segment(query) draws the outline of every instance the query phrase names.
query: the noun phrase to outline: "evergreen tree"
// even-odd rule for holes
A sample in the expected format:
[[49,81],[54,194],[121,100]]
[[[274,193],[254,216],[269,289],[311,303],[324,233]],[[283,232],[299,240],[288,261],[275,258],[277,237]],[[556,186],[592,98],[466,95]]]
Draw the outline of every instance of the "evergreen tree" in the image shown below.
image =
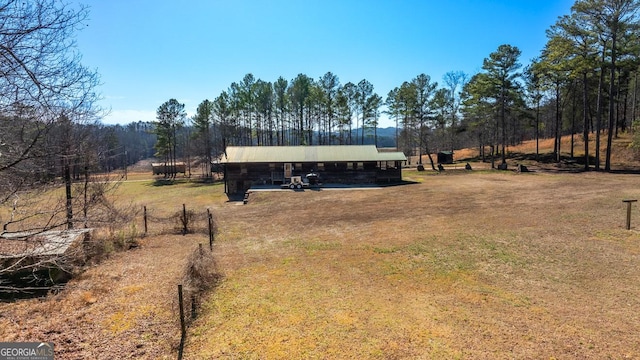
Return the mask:
[[636,0],[578,0],[571,10],[580,15],[584,15],[586,19],[604,38],[609,39],[609,86],[608,127],[607,146],[605,162],[605,171],[611,170],[611,149],[615,123],[615,104],[617,90],[616,85],[616,80],[617,62],[621,56],[626,55],[620,47],[620,43],[623,38],[637,31],[638,25],[638,14],[640,7],[640,2]]
[[306,75],[300,73],[292,82],[288,90],[288,95],[291,102],[291,110],[294,112],[296,120],[296,125],[293,130],[298,140],[298,145],[307,145],[311,144],[311,129],[309,117],[305,117],[306,104],[308,104],[307,99],[310,95],[310,90],[313,80]]
[[340,87],[340,83],[338,77],[331,72],[327,72],[319,79],[318,83],[324,94],[324,117],[325,119],[323,127],[324,132],[326,132],[326,143],[331,144],[332,142],[332,135],[336,122],[335,117],[336,99],[338,90]]
[[177,131],[184,125],[186,114],[184,110],[184,104],[179,103],[176,99],[171,99],[163,104],[156,110],[157,118],[155,131],[159,141],[156,144],[157,156],[163,156],[165,164],[165,177],[170,176],[174,178],[176,174],[177,148]]
[[360,145],[364,144],[364,135],[366,127],[366,123],[365,120],[367,112],[368,112],[367,105],[373,95],[373,86],[370,82],[364,79],[358,83],[356,93],[356,100],[359,106],[359,110],[362,119],[361,124],[361,140]]
[[489,57],[484,59],[482,68],[485,70],[489,80],[492,84],[495,92],[493,95],[497,102],[499,110],[499,114],[500,126],[502,134],[501,139],[501,147],[502,165],[506,164],[505,145],[507,141],[506,134],[507,125],[506,123],[507,111],[510,110],[509,105],[519,87],[517,80],[521,75],[516,71],[522,66],[518,61],[521,52],[517,47],[509,45],[500,45],[497,50],[489,55]]
[[286,140],[285,136],[287,133],[287,126],[288,128],[287,120],[288,100],[287,93],[288,81],[282,77],[279,77],[273,85],[274,91],[274,96],[276,119],[276,126],[279,133],[277,137],[277,145],[285,145],[290,142]]
[[201,157],[202,168],[204,176],[208,178],[211,177],[212,151],[213,144],[212,143],[212,129],[213,121],[214,103],[207,100],[205,100],[199,104],[193,119],[194,133],[193,135],[195,139],[200,145],[196,147],[200,152],[199,156]]

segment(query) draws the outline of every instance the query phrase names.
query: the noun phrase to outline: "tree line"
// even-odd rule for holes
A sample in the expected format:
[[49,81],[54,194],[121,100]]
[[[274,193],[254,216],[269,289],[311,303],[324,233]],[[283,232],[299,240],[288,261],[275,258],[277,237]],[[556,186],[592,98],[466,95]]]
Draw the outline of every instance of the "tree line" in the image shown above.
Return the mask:
[[555,105],[555,116],[554,131],[556,160],[560,158],[560,138],[563,129],[569,128],[571,135],[581,132],[585,141],[584,156],[585,171],[589,169],[590,159],[588,141],[590,134],[594,133],[596,145],[593,164],[596,170],[600,170],[600,149],[601,135],[606,134],[605,170],[611,170],[611,160],[612,138],[618,135],[618,131],[626,131],[637,117],[636,110],[638,61],[640,49],[638,45],[639,28],[638,17],[639,2],[630,0],[583,0],[575,2],[570,14],[562,16],[547,32],[548,41],[539,58],[534,60],[528,70],[528,83],[532,99],[537,102],[537,94],[547,94],[548,102]]
[[[492,149],[500,148],[503,165],[505,161],[505,145],[518,143],[524,139],[536,139],[536,156],[539,156],[538,141],[541,137],[554,139],[553,159],[559,163],[561,159],[561,136],[571,135],[569,157],[574,159],[575,139],[580,134],[584,143],[584,154],[581,160],[585,169],[601,170],[601,137],[606,136],[604,170],[611,170],[612,139],[621,131],[628,131],[637,117],[637,79],[640,50],[638,46],[639,27],[638,18],[639,2],[634,0],[578,0],[572,6],[570,14],[561,16],[547,31],[547,42],[540,55],[523,69],[519,61],[520,51],[515,46],[503,45],[483,61],[482,72],[474,75],[464,87],[462,95],[462,115],[477,139],[478,145],[490,144]],[[589,137],[595,137],[595,154],[590,154]]]

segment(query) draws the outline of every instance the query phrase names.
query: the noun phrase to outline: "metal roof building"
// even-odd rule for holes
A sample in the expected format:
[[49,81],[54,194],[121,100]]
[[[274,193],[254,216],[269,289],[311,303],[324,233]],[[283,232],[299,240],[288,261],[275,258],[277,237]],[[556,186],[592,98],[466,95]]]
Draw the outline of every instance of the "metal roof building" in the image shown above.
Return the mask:
[[377,183],[396,183],[402,180],[401,172],[402,162],[406,161],[405,155],[401,152],[381,152],[373,145],[327,145],[323,146],[228,146],[219,163],[224,166],[225,189],[226,193],[235,193],[244,192],[254,185],[277,184],[284,184],[293,176],[304,176],[309,173],[318,173],[324,183],[358,184]]
[[226,156],[222,156],[221,163],[258,163],[289,162],[293,163],[316,162],[354,162],[377,161],[406,161],[405,155],[401,152],[378,152],[377,148],[373,145],[328,145],[324,146],[229,146],[226,150]]

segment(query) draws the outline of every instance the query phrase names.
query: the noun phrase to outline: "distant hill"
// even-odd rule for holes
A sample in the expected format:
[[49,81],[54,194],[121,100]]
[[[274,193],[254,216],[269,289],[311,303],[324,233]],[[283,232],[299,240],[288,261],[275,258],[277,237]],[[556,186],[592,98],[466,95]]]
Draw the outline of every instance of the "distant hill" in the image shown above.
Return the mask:
[[[377,147],[396,147],[396,127],[388,127],[384,128],[377,128]],[[364,145],[370,145],[375,144],[374,129],[368,127],[365,132]],[[361,136],[361,128],[356,129],[352,129],[352,132],[351,132],[354,143],[360,144]]]

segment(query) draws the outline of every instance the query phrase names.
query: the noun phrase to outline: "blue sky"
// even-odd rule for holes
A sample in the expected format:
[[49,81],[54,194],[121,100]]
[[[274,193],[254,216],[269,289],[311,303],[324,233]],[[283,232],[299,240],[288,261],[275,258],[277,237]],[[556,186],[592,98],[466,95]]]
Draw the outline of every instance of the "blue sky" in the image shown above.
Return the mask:
[[[245,74],[252,73],[256,79],[274,82],[280,75],[289,81],[301,73],[317,79],[330,70],[339,77],[341,84],[366,79],[374,85],[374,91],[384,98],[390,90],[422,73],[442,85],[442,76],[449,71],[462,71],[470,76],[480,71],[483,60],[501,44],[510,44],[522,49],[521,63],[525,65],[540,53],[546,42],[545,31],[561,16],[569,13],[573,0],[457,0],[368,1],[360,0],[287,1],[283,0],[242,1],[190,0],[183,1],[145,0],[77,0],[91,9],[87,25],[78,33],[77,44],[85,66],[98,70],[102,84],[98,90],[103,99],[100,105],[111,110],[102,123],[109,124],[155,120],[155,110],[166,101],[174,97],[184,104],[189,116],[193,115],[198,104],[206,99],[212,100],[233,83],[241,81]],[[391,121],[382,119],[381,126],[391,126]]]

